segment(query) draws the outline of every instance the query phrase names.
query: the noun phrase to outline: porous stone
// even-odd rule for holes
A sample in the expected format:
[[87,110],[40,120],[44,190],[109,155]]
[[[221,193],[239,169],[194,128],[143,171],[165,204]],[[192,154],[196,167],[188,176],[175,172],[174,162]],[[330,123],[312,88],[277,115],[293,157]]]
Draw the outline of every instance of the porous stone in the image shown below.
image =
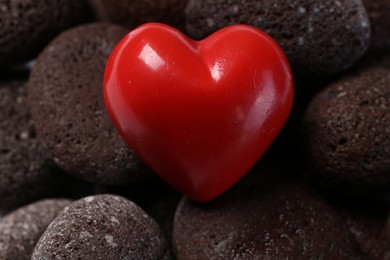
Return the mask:
[[370,41],[370,24],[366,10],[360,0],[341,0],[335,1],[321,0],[317,1],[311,0],[300,0],[296,1],[282,0],[190,0],[186,9],[187,30],[189,35],[198,39],[203,38],[215,31],[226,26],[236,24],[248,24],[263,30],[276,40],[284,50],[294,71],[298,75],[312,78],[332,76],[352,66],[365,53]]
[[108,185],[115,185],[128,183],[142,177],[146,170],[123,141],[107,114],[104,102],[102,87],[105,65],[111,51],[128,31],[120,26],[104,23],[96,23],[81,26],[64,32],[48,45],[40,55],[32,69],[29,81],[29,100],[32,116],[35,122],[38,136],[60,167],[70,173],[87,180]]
[[27,81],[23,78],[18,79],[8,79],[5,81],[0,81],[0,180],[0,211],[6,212],[34,200],[53,194],[59,187],[64,180],[64,175],[60,173],[58,168],[36,136],[35,127],[27,103]]
[[197,204],[185,199],[181,201],[176,212],[173,236],[178,260],[185,259],[291,259],[359,259],[360,257],[357,247],[336,211],[321,198],[312,189],[297,181],[291,180],[286,176],[282,176],[269,169],[263,169],[251,173],[225,194],[210,203],[202,204]]
[[89,2],[96,15],[99,20],[109,22],[120,24],[130,29],[147,22],[160,22],[181,28],[184,27],[185,19],[184,11],[188,0],[113,0],[89,0]]
[[390,70],[381,66],[373,66],[356,71],[327,86],[313,98],[305,113],[302,124],[302,140],[307,166],[307,176],[326,187],[335,191],[340,191],[349,195],[366,193],[379,192],[390,187],[390,74]]
[[0,259],[5,260],[30,260],[36,244],[42,234],[50,223],[64,207],[71,203],[71,201],[63,199],[48,199],[36,202],[18,209],[12,212],[0,219]]
[[34,58],[44,47],[54,37],[62,31],[83,22],[87,19],[87,5],[85,0],[37,0],[31,1],[11,0],[0,0],[0,23],[1,27],[0,38],[0,67],[17,64]]
[[149,217],[143,210],[133,203],[119,196],[104,194],[84,198],[73,203],[64,209],[58,216],[49,226],[38,242],[31,260],[54,259],[151,259],[171,259],[171,254],[164,236],[156,222]]
[[370,49],[374,51],[378,50],[389,49],[390,47],[390,31],[388,27],[390,23],[390,1],[386,0],[363,0],[364,6],[366,7],[368,15],[370,20],[371,28],[371,36]]
[[386,231],[386,213],[375,210],[368,211],[361,208],[352,210],[344,208],[342,211],[342,216],[347,226],[354,238],[354,239],[359,246],[361,252],[365,255],[367,259],[377,260],[390,259],[390,238]]

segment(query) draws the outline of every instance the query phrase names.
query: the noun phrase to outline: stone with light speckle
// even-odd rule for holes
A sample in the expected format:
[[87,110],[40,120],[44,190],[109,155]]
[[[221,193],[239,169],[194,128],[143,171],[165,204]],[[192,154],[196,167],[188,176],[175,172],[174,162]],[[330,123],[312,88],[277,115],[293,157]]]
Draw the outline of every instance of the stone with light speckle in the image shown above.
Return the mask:
[[132,202],[122,197],[106,194],[102,195],[90,196],[77,201],[66,207],[50,225],[40,239],[34,251],[32,260],[52,259],[146,259],[171,259],[171,255],[165,238],[157,223],[152,219],[140,208]]
[[374,208],[368,208],[359,204],[359,208],[350,208],[345,206],[339,209],[341,214],[344,219],[346,224],[353,236],[361,251],[366,257],[365,259],[377,260],[390,259],[390,233],[386,233],[386,222],[387,210]]
[[72,202],[70,200],[60,199],[48,199],[39,201],[23,207],[10,213],[1,219],[0,220],[0,259],[5,260],[30,260],[33,252],[34,248],[40,237],[50,223],[64,207],[65,207]]
[[129,1],[117,0],[88,0],[95,14],[100,21],[112,22],[126,26],[128,28],[133,28],[147,22],[161,22],[177,27],[184,27],[184,11],[188,0],[133,0]]
[[107,185],[121,185],[131,182],[135,182],[148,176],[146,170],[125,143],[116,130],[106,111],[102,88],[105,65],[109,55],[115,46],[126,34],[127,30],[123,27],[107,23],[93,23],[76,27],[63,32],[50,43],[39,56],[31,71],[28,86],[28,97],[31,114],[37,130],[37,135],[60,168],[73,175],[89,181]]
[[371,40],[370,49],[374,51],[386,49],[390,49],[390,31],[388,27],[390,23],[390,0],[362,0],[367,10],[370,20],[372,33],[371,36]]
[[0,194],[0,210],[5,213],[15,209],[20,206],[51,195],[65,182],[67,178],[59,172],[58,168],[36,135],[35,125],[32,119],[27,101],[27,82],[23,77],[12,78],[5,81],[3,74],[0,83]]
[[300,182],[291,180],[286,176],[278,176],[277,172],[265,168],[260,170],[254,170],[233,188],[216,200],[205,204],[197,204],[185,199],[181,201],[176,212],[173,236],[178,260],[207,259],[328,259],[359,259],[360,255],[357,247],[347,229],[342,223],[336,211],[311,189]]
[[300,0],[296,1],[284,0],[190,0],[186,8],[187,30],[190,36],[197,38],[202,38],[223,27],[235,24],[248,24],[263,30],[271,36],[279,43],[286,53],[294,71],[298,74],[307,77],[327,77],[338,73],[352,66],[365,52],[370,42],[370,23],[365,8],[360,0],[340,0],[336,1],[320,0]]
[[86,0],[51,0],[53,1],[41,0],[28,1],[24,0],[0,0],[0,22],[1,26],[0,41],[0,67],[22,63],[34,58],[57,34],[66,29],[86,21],[88,14],[88,10]]
[[390,185],[390,71],[388,64],[388,60],[384,59],[380,64],[364,66],[327,86],[312,99],[303,117],[301,128],[301,140],[307,166],[307,176],[329,189],[347,195],[360,195],[370,193],[376,193],[388,190]]

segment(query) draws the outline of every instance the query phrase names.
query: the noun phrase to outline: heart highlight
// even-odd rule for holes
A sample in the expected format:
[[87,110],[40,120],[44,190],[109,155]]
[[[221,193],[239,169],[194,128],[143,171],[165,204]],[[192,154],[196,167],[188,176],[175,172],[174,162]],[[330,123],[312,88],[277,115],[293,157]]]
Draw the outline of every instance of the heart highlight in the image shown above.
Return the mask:
[[279,133],[287,119],[291,110],[293,101],[293,77],[286,57],[278,44],[267,35],[256,28],[244,25],[235,25],[221,29],[202,41],[194,41],[175,29],[166,25],[155,23],[150,23],[139,27],[127,35],[118,45],[112,53],[106,67],[104,86],[104,95],[107,108],[114,123],[126,142],[151,169],[174,188],[194,201],[203,202],[213,199],[225,191],[240,179],[264,153]]

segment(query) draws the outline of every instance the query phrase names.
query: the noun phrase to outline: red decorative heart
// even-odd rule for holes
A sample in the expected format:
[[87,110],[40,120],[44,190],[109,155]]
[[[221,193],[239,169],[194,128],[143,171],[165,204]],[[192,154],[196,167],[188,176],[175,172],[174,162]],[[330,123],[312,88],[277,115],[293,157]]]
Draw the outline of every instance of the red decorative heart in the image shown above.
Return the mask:
[[224,28],[201,41],[194,41],[173,28],[162,24],[150,23],[142,26],[129,33],[118,45],[111,55],[106,68],[104,84],[104,95],[108,111],[120,133],[135,153],[163,179],[176,189],[195,201],[203,202],[213,199],[228,189],[248,171],[267,149],[280,131],[290,112],[293,101],[293,78],[288,62],[282,50],[268,35],[253,27],[242,25],[236,25]]

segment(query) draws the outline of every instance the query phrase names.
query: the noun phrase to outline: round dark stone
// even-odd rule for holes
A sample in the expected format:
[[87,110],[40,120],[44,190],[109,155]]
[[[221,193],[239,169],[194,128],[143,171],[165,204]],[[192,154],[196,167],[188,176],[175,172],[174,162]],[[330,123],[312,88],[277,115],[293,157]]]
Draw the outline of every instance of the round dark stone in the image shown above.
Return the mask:
[[390,69],[380,66],[373,66],[356,71],[327,86],[313,98],[304,115],[302,126],[302,138],[305,156],[308,167],[308,176],[324,186],[336,191],[340,191],[349,195],[375,192],[379,192],[390,187]]
[[36,124],[38,135],[61,168],[70,173],[90,181],[111,185],[122,184],[142,178],[145,169],[124,142],[113,125],[107,114],[104,102],[102,88],[105,65],[110,53],[115,46],[127,32],[124,28],[116,25],[101,23],[96,23],[77,27],[63,33],[50,43],[40,55],[32,69],[29,81],[29,100],[32,116]]
[[197,39],[203,38],[217,30],[226,26],[236,24],[248,24],[263,30],[276,40],[284,50],[295,73],[307,77],[325,77],[336,74],[350,67],[365,53],[370,41],[370,23],[365,8],[360,0],[355,1],[345,0],[335,1],[321,0],[317,1],[263,0],[190,0],[186,9],[187,30],[189,35]]
[[0,219],[0,259],[7,260],[30,260],[36,244],[47,227],[51,222],[64,207],[71,203],[71,201],[62,199],[48,199],[46,200],[42,200],[15,210],[4,217]]
[[85,0],[36,0],[32,1],[20,0],[0,0],[0,23],[1,27],[0,36],[0,67],[8,65],[13,65],[33,59],[44,47],[49,41],[59,33],[64,30],[85,21],[87,17],[87,5]]
[[37,138],[35,129],[27,103],[27,82],[23,79],[10,79],[6,81],[0,81],[0,184],[0,210],[5,212],[14,209],[19,206],[51,194],[57,189],[64,180],[64,176],[60,173],[58,168],[46,151],[41,143]]
[[210,203],[202,204],[197,204],[185,199],[181,201],[176,212],[173,235],[178,259],[284,259],[288,258],[295,259],[360,259],[357,247],[347,229],[342,223],[340,218],[333,208],[308,187],[297,181],[288,180],[286,176],[279,176],[269,169],[262,169],[251,173],[225,194]]
[[151,259],[171,259],[171,255],[166,241],[158,225],[138,206],[122,197],[107,194],[94,196],[84,198],[73,203],[63,210],[47,229],[38,242],[33,254],[32,260],[49,259]]
[[375,50],[390,49],[390,31],[388,27],[390,23],[390,1],[386,0],[362,0],[367,10],[371,25],[371,38],[370,49]]
[[350,231],[359,247],[361,252],[366,256],[366,259],[389,259],[390,255],[390,237],[387,233],[386,226],[387,210],[386,212],[370,209],[365,209],[359,204],[360,208],[350,209],[345,208],[341,210],[341,214],[345,221],[346,225]]
[[172,26],[180,28],[184,28],[185,20],[185,8],[188,0],[134,0],[130,1],[116,0],[89,0],[91,6],[99,20],[120,24],[130,29],[148,22],[159,22],[171,25]]

